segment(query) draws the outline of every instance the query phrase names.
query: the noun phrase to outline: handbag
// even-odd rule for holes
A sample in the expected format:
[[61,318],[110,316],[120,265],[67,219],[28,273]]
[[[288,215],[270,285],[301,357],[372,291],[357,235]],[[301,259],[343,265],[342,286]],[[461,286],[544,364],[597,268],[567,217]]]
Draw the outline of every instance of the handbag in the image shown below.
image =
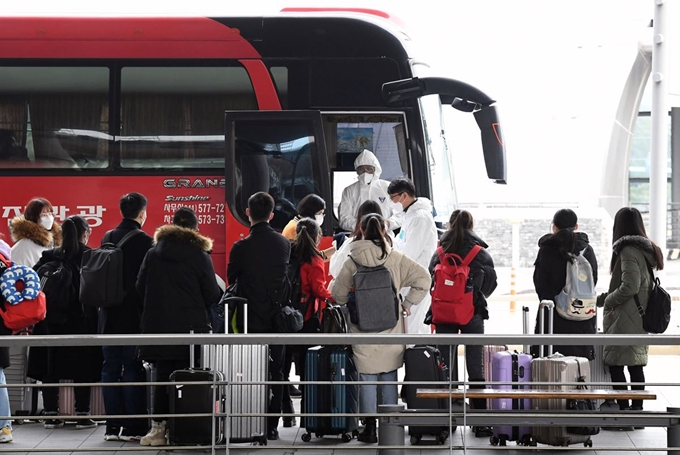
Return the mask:
[[653,270],[649,262],[647,262],[651,283],[648,301],[646,311],[642,308],[637,293],[634,297],[635,302],[643,323],[643,328],[646,332],[656,334],[661,334],[665,332],[670,322],[671,304],[671,298],[665,289],[661,287],[659,278],[654,277]]
[[302,329],[304,322],[303,317],[301,312],[288,306],[280,306],[280,308],[276,314],[274,320],[274,325],[279,333],[294,333],[298,332]]
[[[594,400],[590,399],[567,399],[567,410],[574,411],[596,411],[596,404]],[[582,426],[580,427],[567,427],[567,432],[572,434],[581,435],[594,435],[599,434],[601,428],[593,426]],[[583,383],[576,386],[576,390],[587,390],[588,388],[585,384],[585,378],[582,376],[580,368],[580,362],[577,358],[578,374],[579,376],[576,382]]]
[[349,315],[347,307],[330,303],[326,307],[323,311],[323,333],[334,334],[344,334],[349,333],[349,329],[347,321],[348,314]]

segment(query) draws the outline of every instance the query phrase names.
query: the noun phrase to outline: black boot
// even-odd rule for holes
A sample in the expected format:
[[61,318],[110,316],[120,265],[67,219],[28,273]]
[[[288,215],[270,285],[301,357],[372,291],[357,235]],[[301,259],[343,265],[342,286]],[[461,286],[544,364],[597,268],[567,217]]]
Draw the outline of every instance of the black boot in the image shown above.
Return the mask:
[[[289,398],[286,400],[285,398],[284,400],[282,408],[284,414],[291,414],[295,413],[292,400]],[[289,428],[296,426],[297,422],[295,417],[283,417],[283,427]]]
[[364,430],[360,432],[357,438],[358,441],[366,443],[378,443],[376,425],[376,418],[372,417],[367,417],[365,420],[365,426]]

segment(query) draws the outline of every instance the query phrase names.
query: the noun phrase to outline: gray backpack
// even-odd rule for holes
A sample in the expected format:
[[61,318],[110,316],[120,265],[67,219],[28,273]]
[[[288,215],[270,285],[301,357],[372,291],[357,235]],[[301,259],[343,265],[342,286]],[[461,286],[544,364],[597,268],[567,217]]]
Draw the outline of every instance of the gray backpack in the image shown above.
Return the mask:
[[362,331],[377,332],[394,328],[398,321],[400,301],[389,270],[382,265],[371,267],[360,265],[350,256],[348,257],[357,265],[357,270],[353,276],[353,291],[350,295],[348,305],[350,312],[350,319]]

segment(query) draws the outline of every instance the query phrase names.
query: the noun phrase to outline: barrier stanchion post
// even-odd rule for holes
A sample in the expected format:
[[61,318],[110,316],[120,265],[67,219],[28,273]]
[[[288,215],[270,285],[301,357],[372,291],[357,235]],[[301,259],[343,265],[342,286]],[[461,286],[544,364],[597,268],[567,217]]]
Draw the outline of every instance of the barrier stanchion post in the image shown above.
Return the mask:
[[516,292],[516,269],[513,265],[511,268],[510,295],[513,297],[511,297],[510,302],[510,313],[514,313],[516,309],[516,302],[515,298]]
[[[680,435],[680,421],[674,425],[670,424],[667,429],[667,448],[675,448],[679,450],[668,450],[667,453],[669,455],[680,455]],[[668,413],[676,415],[679,420],[680,418],[680,408],[672,407],[667,407],[667,411]]]
[[378,432],[378,455],[404,455],[404,448],[380,448],[380,446],[404,446],[405,442],[405,430],[399,416],[384,416],[380,414],[398,413],[405,410],[405,404],[389,405],[382,404],[378,406],[379,423]]
[[517,306],[517,303],[514,296],[517,294],[517,267],[519,267],[519,250],[520,246],[519,227],[520,220],[518,218],[514,218],[509,221],[512,226],[512,261],[510,269],[510,296],[510,313],[514,313]]

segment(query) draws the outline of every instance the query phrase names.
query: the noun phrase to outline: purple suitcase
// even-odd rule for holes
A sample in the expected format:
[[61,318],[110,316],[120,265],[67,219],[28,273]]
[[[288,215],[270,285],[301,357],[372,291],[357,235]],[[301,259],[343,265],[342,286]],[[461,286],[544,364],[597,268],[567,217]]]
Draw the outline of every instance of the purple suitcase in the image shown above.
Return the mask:
[[[483,359],[484,377],[487,384],[491,383],[493,379],[493,373],[492,375],[493,367],[492,361],[494,353],[501,351],[507,351],[508,347],[505,345],[490,345],[483,347]],[[486,409],[492,409],[491,399],[488,399],[487,402]],[[488,387],[493,387],[489,385]]]
[[[515,351],[501,351],[494,354],[492,360],[492,382],[526,382],[527,386],[517,384],[493,385],[495,389],[512,389],[525,388],[530,389],[532,355]],[[527,426],[494,426],[491,441],[493,445],[505,446],[507,441],[517,441],[518,444],[529,445],[531,441],[532,428]],[[491,408],[495,410],[531,410],[531,400],[527,399],[493,398]]]

